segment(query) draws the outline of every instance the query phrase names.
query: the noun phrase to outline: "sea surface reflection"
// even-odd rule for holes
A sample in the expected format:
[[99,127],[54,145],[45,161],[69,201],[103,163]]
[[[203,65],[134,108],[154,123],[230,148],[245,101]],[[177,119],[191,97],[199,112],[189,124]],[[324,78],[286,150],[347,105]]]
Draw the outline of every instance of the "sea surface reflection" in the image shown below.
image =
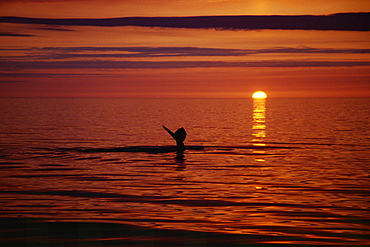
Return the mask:
[[[172,100],[52,99],[1,99],[0,154],[0,192],[1,226],[0,237],[3,243],[15,246],[26,243],[37,246],[46,244],[59,245],[111,245],[176,246],[186,244],[203,246],[217,244],[221,246],[256,244],[261,245],[281,244],[302,245],[370,245],[369,185],[370,99],[294,100],[268,99],[268,108],[265,100],[226,99],[210,100]],[[171,137],[162,129],[162,123],[172,128],[184,127],[188,133],[184,160],[178,162]]]
[[256,138],[252,140],[254,141],[262,141],[266,136],[266,126],[265,122],[266,106],[265,107],[266,99],[253,99],[253,125],[252,130],[253,128],[253,133],[252,135]]

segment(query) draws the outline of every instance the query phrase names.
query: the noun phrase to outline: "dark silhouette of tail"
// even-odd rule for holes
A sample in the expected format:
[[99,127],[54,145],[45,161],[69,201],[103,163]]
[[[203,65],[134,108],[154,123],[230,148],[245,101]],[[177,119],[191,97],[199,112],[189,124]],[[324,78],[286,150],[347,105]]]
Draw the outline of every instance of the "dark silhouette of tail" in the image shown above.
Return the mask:
[[180,128],[174,132],[173,132],[163,125],[163,127],[173,138],[176,141],[177,147],[184,147],[184,141],[186,138],[187,133],[186,132],[184,128]]
[[180,161],[181,161],[185,158],[184,157],[183,153],[185,148],[184,141],[186,138],[187,133],[183,127],[176,130],[176,132],[173,132],[163,125],[162,126],[172,137],[176,142],[177,148],[177,154],[176,159]]

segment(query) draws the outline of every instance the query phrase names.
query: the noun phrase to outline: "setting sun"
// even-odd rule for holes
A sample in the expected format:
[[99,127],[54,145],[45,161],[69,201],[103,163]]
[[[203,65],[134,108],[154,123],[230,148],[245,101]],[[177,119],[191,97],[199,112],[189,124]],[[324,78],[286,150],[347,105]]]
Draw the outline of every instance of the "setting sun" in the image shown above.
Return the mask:
[[265,92],[261,91],[257,91],[253,93],[252,98],[255,99],[263,99],[267,98],[267,94]]

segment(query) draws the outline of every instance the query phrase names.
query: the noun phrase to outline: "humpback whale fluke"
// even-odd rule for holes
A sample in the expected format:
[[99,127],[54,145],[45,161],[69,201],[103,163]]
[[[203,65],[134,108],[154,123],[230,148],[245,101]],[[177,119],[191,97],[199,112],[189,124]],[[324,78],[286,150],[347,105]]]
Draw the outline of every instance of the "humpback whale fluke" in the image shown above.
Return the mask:
[[186,138],[187,133],[183,127],[178,129],[174,132],[173,132],[163,125],[162,126],[172,137],[176,142],[177,148],[177,154],[176,158],[177,160],[181,161],[185,158],[184,157],[183,153],[185,148],[184,141]]
[[163,125],[162,125],[165,130],[171,135],[176,142],[178,148],[179,147],[184,147],[184,141],[186,138],[187,133],[183,127],[176,130],[176,132],[173,132]]

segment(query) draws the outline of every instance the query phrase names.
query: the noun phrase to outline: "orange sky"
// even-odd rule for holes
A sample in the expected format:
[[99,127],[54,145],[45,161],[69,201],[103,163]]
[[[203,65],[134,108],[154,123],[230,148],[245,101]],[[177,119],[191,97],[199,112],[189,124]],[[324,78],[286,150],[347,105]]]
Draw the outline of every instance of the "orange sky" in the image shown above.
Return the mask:
[[[251,92],[258,90],[266,91],[270,97],[370,97],[369,42],[370,32],[346,31],[267,30],[250,31],[246,30],[232,31],[228,30],[144,27],[110,27],[32,24],[15,24],[3,22],[0,26],[0,43],[2,68],[0,72],[0,97],[188,97],[192,98],[213,97],[250,97]],[[100,17],[209,15],[290,14],[327,14],[341,12],[365,12],[370,10],[369,1],[240,1],[236,0],[224,1],[220,0],[206,1],[165,1],[149,0],[139,1],[39,1],[2,1],[0,7],[0,16],[15,16],[47,18],[91,18]]]

